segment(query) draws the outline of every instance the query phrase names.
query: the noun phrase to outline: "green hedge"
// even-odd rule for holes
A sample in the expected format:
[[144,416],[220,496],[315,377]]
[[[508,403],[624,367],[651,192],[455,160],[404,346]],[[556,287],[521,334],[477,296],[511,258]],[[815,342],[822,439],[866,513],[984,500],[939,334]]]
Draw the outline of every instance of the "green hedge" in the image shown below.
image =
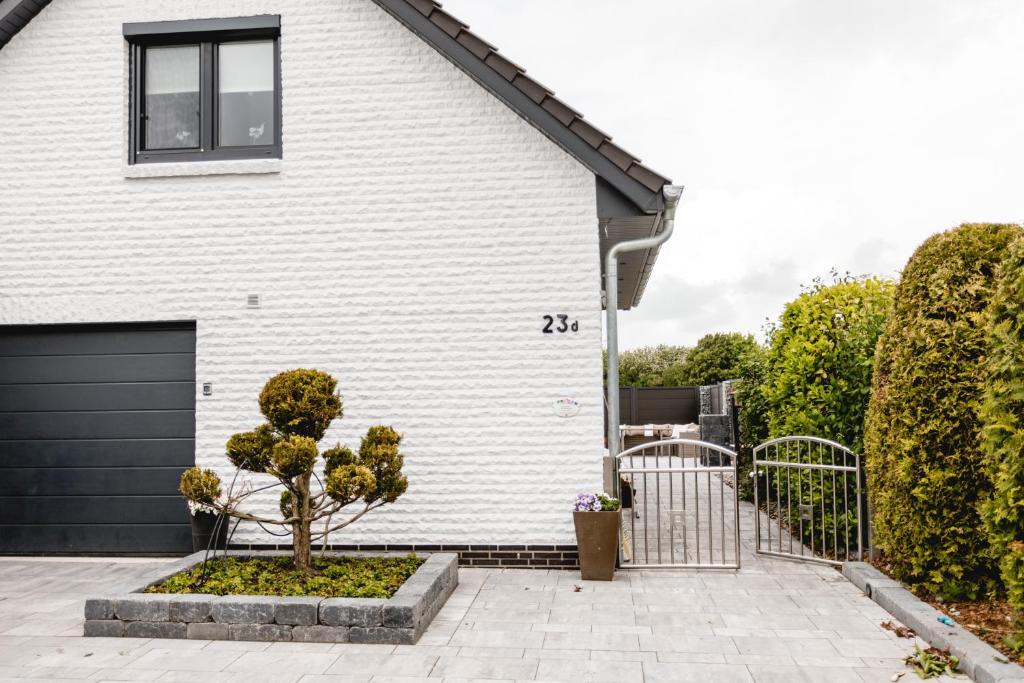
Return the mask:
[[987,322],[988,354],[986,362],[987,380],[981,412],[984,427],[982,445],[993,490],[992,498],[983,505],[983,514],[988,534],[1009,600],[1018,613],[1017,646],[1024,646],[1024,240],[1016,240],[998,271],[996,289],[991,303]]
[[891,306],[894,289],[892,282],[875,278],[846,278],[830,284],[818,283],[785,306],[780,322],[769,334],[768,377],[764,390],[768,414],[768,431],[771,438],[795,435],[815,436],[837,441],[857,453],[862,452],[864,417],[871,391],[871,370],[875,348]]
[[896,293],[894,307],[876,352],[871,401],[865,427],[866,465],[873,513],[875,545],[883,550],[895,576],[948,599],[973,598],[990,586],[994,568],[978,505],[992,490],[983,465],[978,412],[986,383],[986,309],[992,295],[995,271],[1011,241],[1022,233],[1020,226],[967,224],[927,239],[909,260]]

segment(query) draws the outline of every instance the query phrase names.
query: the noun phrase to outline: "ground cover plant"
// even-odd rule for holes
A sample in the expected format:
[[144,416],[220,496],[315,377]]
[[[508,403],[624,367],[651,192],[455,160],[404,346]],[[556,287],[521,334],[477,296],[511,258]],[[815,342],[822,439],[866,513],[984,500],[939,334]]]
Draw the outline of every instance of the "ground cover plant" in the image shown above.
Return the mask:
[[[356,452],[339,443],[321,453],[318,446],[334,419],[342,416],[342,403],[335,378],[319,370],[299,369],[281,373],[268,380],[259,396],[259,407],[267,422],[252,431],[235,434],[226,442],[227,457],[238,470],[226,488],[215,472],[194,467],[182,473],[180,492],[192,503],[237,520],[290,530],[293,546],[292,565],[301,574],[316,575],[319,571],[312,561],[312,543],[327,545],[330,534],[355,522],[370,511],[394,502],[407,490],[407,478],[401,473],[404,459],[398,448],[402,437],[390,426],[371,426]],[[280,488],[280,518],[245,510],[244,502],[256,493]],[[270,483],[253,486],[247,478],[239,478],[241,470],[266,476]]]
[[288,557],[264,558],[218,558],[173,576],[161,583],[147,589],[146,593],[195,593],[217,595],[249,595],[390,598],[419,567],[425,561],[413,554],[403,557],[330,558],[318,557],[312,559],[314,575],[296,568]]
[[865,426],[866,469],[873,514],[875,545],[883,551],[893,576],[945,599],[973,599],[996,588],[993,554],[979,508],[992,492],[981,444],[980,407],[990,373],[986,366],[988,307],[993,294],[997,266],[1005,257],[1009,244],[1023,233],[1016,225],[967,224],[925,240],[908,262],[895,294],[894,307],[876,351],[870,403]]

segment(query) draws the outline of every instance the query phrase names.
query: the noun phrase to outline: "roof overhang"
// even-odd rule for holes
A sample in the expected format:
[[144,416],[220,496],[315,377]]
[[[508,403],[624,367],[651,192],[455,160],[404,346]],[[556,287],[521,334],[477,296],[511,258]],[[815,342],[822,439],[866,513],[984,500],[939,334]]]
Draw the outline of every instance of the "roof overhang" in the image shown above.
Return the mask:
[[0,49],[4,46],[34,18],[52,0],[0,0]]

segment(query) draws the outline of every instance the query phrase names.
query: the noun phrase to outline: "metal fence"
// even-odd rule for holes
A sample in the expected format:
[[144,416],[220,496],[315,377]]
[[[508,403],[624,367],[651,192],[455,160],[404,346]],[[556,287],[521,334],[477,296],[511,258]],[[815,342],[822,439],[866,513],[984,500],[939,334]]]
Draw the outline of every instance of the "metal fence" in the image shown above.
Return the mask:
[[620,545],[622,567],[649,568],[678,567],[703,568],[738,568],[740,564],[740,530],[738,498],[735,494],[738,478],[736,453],[718,445],[692,439],[669,439],[640,445],[618,454],[618,495],[623,504],[622,537]]

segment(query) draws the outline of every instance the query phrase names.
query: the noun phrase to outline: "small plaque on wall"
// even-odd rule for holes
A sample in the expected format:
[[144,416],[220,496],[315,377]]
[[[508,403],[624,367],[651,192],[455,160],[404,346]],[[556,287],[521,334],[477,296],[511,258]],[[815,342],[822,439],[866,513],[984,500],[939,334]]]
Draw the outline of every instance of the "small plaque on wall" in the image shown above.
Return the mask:
[[555,400],[553,405],[555,414],[560,417],[565,418],[569,418],[578,415],[580,408],[580,403],[575,399],[568,397],[564,397]]

